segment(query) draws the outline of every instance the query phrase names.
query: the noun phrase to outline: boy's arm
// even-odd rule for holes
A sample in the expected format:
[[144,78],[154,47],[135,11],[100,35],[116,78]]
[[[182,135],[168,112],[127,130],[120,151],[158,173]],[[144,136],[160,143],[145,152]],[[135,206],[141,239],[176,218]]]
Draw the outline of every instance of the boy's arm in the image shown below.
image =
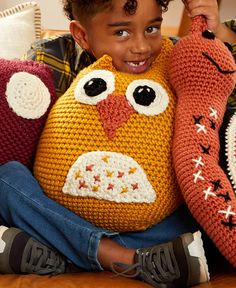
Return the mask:
[[226,22],[221,24],[218,26],[218,30],[215,33],[215,34],[217,37],[218,38],[224,42],[228,42],[229,43],[233,46],[236,45],[236,20],[232,20],[230,21],[226,21]]
[[227,27],[227,29],[231,31],[232,34],[234,34],[233,38],[234,36],[235,38],[233,42],[231,42],[232,49],[232,53],[234,57],[234,58],[236,62],[236,19],[234,20],[227,21],[223,24]]
[[[182,0],[188,12],[189,17],[193,18],[194,17],[198,15],[204,15],[207,21],[207,23],[208,29],[212,31],[216,36],[218,38],[224,42],[227,42],[231,44],[236,43],[236,34],[235,32],[231,30],[233,26],[226,25],[220,22],[219,9],[218,5],[217,0]],[[235,27],[235,21],[234,23],[234,29]]]

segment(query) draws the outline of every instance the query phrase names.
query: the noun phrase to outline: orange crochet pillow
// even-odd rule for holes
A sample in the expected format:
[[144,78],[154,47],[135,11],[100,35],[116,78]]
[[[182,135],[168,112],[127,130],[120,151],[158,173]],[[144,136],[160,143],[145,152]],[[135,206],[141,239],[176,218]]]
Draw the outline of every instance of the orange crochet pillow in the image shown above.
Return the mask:
[[49,111],[57,97],[55,91],[53,79],[51,70],[43,64],[40,64],[33,61],[10,60],[0,59],[0,134],[0,165],[12,160],[19,161],[32,170],[37,145]]
[[170,80],[177,94],[177,106],[175,122],[175,130],[173,142],[173,159],[178,181],[183,195],[189,208],[193,215],[213,241],[224,256],[236,267],[236,198],[231,185],[226,175],[219,165],[219,131],[225,111],[227,100],[236,83],[236,66],[233,57],[224,43],[214,37],[211,32],[206,30],[206,22],[204,18],[199,16],[193,20],[190,33],[175,45],[170,58]]
[[94,224],[111,230],[126,231],[145,229],[158,222],[177,209],[182,202],[182,197],[178,189],[172,163],[172,143],[175,107],[176,100],[170,88],[167,67],[169,56],[173,46],[172,42],[164,37],[162,51],[150,70],[141,74],[130,74],[119,72],[113,67],[111,57],[105,56],[79,74],[69,89],[57,102],[51,111],[39,144],[34,170],[36,176],[47,195]]

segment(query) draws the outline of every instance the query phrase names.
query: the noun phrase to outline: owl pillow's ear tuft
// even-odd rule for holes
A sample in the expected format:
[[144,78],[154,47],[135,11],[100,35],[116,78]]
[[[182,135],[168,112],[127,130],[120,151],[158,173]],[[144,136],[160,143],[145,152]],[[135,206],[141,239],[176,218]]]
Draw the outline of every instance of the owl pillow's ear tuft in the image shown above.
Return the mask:
[[28,167],[32,168],[37,145],[49,111],[57,99],[51,70],[44,64],[40,64],[34,61],[20,60],[12,60],[0,59],[0,127],[0,137],[1,141],[0,146],[0,165],[12,160],[19,161]]
[[112,72],[116,71],[115,67],[113,66],[112,59],[109,55],[105,55],[99,59],[95,62],[89,67],[92,70],[101,69],[108,70]]

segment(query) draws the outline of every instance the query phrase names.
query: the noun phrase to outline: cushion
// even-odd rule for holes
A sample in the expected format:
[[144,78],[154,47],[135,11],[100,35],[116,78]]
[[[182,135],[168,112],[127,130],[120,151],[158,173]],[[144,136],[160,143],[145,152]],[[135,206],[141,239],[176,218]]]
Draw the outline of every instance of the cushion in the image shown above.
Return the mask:
[[0,12],[0,48],[0,57],[8,59],[21,58],[27,51],[30,47],[31,43],[40,38],[41,30],[41,15],[39,5],[35,2],[27,2],[15,6],[9,9]]
[[40,64],[33,61],[0,59],[0,128],[0,165],[11,160],[16,160],[31,168],[33,164],[34,156],[38,141],[49,111],[51,107],[57,98],[55,91],[51,70],[44,64]]
[[[152,288],[149,284],[143,282],[136,279],[131,279],[119,276],[114,277],[113,273],[106,271],[100,272],[87,272],[69,273],[58,275],[53,276],[49,275],[36,275],[32,274],[28,275],[16,275],[12,274],[8,275],[1,275],[0,280],[0,287],[15,288],[40,288],[45,287],[56,288],[60,287],[71,288],[110,288],[121,288],[125,287],[132,288]],[[224,286],[224,288],[229,287],[231,288],[236,286]],[[232,278],[234,275],[232,272]]]
[[173,94],[167,78],[167,69],[168,58],[173,45],[169,39],[163,38],[162,51],[153,64],[152,68],[144,73],[136,74],[123,73],[115,69],[109,56],[105,56],[80,72],[66,93],[59,98],[51,111],[39,143],[35,164],[34,173],[47,195],[94,224],[110,230],[122,231],[141,230],[159,222],[174,211],[182,202],[182,197],[178,189],[173,169],[171,152],[176,98]]
[[[226,107],[228,97],[234,89],[236,81],[236,67],[235,62],[227,46],[208,31],[205,18],[198,16],[192,21],[191,32],[180,40],[175,46],[170,57],[170,76],[171,82],[177,93],[178,100],[175,118],[175,132],[173,142],[173,157],[176,174],[180,187],[190,211],[227,260],[236,267],[236,199],[234,191],[230,182],[219,164],[219,152],[220,148],[219,133]],[[231,146],[235,145],[235,131],[229,132]],[[229,154],[233,155],[234,147]]]

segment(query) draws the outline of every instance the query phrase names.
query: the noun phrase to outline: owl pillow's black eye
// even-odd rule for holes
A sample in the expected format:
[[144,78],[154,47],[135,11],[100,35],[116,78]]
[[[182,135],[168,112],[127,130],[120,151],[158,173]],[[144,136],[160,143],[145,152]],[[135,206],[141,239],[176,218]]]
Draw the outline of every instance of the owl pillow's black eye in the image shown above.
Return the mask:
[[133,94],[134,99],[137,104],[145,106],[148,106],[155,100],[156,96],[155,91],[150,87],[146,85],[142,86],[138,86],[135,90]]
[[84,89],[85,93],[89,96],[93,97],[98,95],[107,90],[107,86],[106,81],[101,78],[93,78],[86,83],[85,82]]
[[102,100],[106,99],[107,96],[112,93],[115,89],[115,78],[112,72],[105,70],[95,70],[87,74],[82,78],[79,81],[76,86],[74,94],[76,100],[82,103],[93,105],[95,105]]
[[134,81],[130,83],[126,91],[126,95],[127,99],[136,111],[142,114],[149,115],[156,115],[162,113],[167,107],[169,102],[169,98],[167,93],[165,89],[158,83],[151,80],[144,79],[140,79]]
[[202,32],[202,36],[207,39],[212,40],[216,39],[215,38],[215,34],[209,30],[206,30]]

